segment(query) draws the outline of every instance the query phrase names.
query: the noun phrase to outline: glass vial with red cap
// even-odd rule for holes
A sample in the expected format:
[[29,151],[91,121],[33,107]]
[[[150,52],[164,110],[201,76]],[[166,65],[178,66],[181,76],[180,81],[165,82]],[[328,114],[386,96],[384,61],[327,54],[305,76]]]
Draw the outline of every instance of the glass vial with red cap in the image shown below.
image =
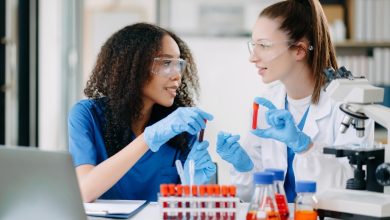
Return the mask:
[[273,184],[274,178],[274,174],[269,172],[259,172],[255,173],[253,177],[255,186],[255,190],[251,201],[249,207],[246,217],[246,220],[280,220],[280,217],[275,199],[274,185]]
[[266,169],[265,172],[270,172],[274,174],[275,199],[276,201],[281,220],[287,220],[289,217],[289,212],[288,205],[284,188],[283,183],[284,185],[284,170],[271,168],[273,169]]

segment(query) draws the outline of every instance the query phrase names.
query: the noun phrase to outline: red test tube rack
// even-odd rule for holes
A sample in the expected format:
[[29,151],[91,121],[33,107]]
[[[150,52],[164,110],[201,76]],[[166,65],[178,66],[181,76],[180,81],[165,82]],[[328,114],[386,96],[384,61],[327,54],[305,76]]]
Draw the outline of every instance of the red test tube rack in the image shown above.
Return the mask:
[[[235,194],[235,186],[206,185],[196,186],[192,186],[198,188],[191,191],[199,192],[192,195],[189,194],[187,186],[175,185],[175,193],[172,194],[173,190],[171,189],[168,195],[165,191],[161,191],[158,196],[159,209],[162,219],[174,219],[183,220],[187,219],[206,220],[236,220],[238,213],[238,207],[239,199]],[[224,191],[228,189],[226,193]]]

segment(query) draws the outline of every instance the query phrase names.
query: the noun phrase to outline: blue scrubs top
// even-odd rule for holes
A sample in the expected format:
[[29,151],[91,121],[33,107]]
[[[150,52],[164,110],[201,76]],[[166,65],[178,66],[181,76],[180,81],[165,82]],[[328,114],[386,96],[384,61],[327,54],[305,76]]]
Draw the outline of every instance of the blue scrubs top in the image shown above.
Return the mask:
[[[179,183],[180,181],[175,165],[175,160],[180,159],[184,165],[186,156],[181,151],[164,143],[157,152],[147,151],[125,175],[113,186],[98,199],[142,200],[157,201],[157,195],[160,184],[167,183]],[[102,129],[102,125],[104,122],[104,107],[102,103],[95,100],[80,100],[73,108],[70,112],[68,120],[69,144],[69,150],[72,156],[75,167],[85,164],[97,165],[108,158],[105,147]],[[136,139],[133,133],[132,140]]]

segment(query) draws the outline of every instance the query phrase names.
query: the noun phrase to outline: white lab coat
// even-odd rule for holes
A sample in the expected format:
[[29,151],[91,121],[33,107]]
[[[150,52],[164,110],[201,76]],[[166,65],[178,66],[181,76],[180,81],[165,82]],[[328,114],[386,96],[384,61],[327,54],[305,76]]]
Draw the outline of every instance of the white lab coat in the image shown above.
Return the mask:
[[[347,132],[342,135],[339,131],[340,124],[345,114],[339,108],[340,104],[330,98],[326,93],[322,91],[320,97],[319,103],[316,105],[311,104],[303,130],[304,133],[310,137],[313,143],[313,147],[309,150],[300,154],[295,154],[293,165],[296,180],[313,180],[317,182],[317,192],[319,193],[328,188],[333,188],[338,187],[345,188],[347,179],[353,177],[353,170],[347,158],[337,158],[333,155],[323,154],[323,147],[355,143],[360,143],[372,145],[374,140],[374,124],[373,120],[366,120],[365,136],[361,138],[356,137],[356,131],[351,125]],[[286,174],[287,166],[287,148],[285,144],[276,140],[260,138],[248,132],[249,133],[242,143],[243,148],[247,151],[254,164],[254,168],[248,172],[238,172],[231,166],[231,182],[237,186],[237,195],[244,201],[249,201],[253,192],[253,173],[261,171],[267,168],[276,168],[284,170]],[[268,88],[264,94],[259,96],[266,98],[271,101],[279,109],[284,109],[286,92],[283,84],[277,83]],[[258,128],[265,128],[270,126],[266,122],[264,114],[268,109],[260,105],[258,116]]]

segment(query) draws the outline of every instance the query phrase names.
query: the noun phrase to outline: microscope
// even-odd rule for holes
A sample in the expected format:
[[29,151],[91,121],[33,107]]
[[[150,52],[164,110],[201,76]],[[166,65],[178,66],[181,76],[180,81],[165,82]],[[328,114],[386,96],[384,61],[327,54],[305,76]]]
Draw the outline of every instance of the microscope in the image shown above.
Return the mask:
[[[318,195],[318,214],[320,218],[329,217],[341,219],[367,220],[374,219],[390,219],[390,145],[384,145],[364,146],[356,144],[349,145],[325,147],[323,151],[324,154],[332,154],[338,157],[347,157],[350,164],[355,166],[354,177],[348,180],[346,184],[346,189],[329,189],[323,193]],[[327,84],[324,89],[333,99],[345,103],[340,105],[340,109],[345,115],[342,121],[339,129],[341,133],[345,133],[349,127],[353,127],[356,131],[357,137],[363,137],[365,130],[365,120],[370,118],[387,129],[387,140],[390,141],[390,108],[377,104],[383,102],[384,92],[383,88],[372,86],[364,76],[356,77],[344,67],[335,70],[329,68],[323,71],[327,79]]]

